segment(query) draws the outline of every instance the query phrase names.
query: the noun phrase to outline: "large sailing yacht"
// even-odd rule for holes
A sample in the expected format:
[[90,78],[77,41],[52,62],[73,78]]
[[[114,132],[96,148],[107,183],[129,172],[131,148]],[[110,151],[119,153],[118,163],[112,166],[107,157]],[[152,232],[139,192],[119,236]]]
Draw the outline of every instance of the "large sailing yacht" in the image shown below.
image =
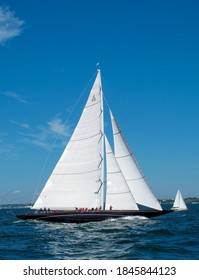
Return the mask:
[[94,221],[100,221],[111,218],[118,218],[128,216],[138,216],[153,217],[165,214],[173,210],[163,210],[158,200],[153,193],[146,180],[113,115],[110,110],[110,117],[112,125],[114,145],[114,153],[106,136],[104,125],[104,114],[103,95],[100,69],[98,69],[94,83],[78,123],[65,149],[43,189],[33,206],[36,212],[17,216],[22,219],[31,219],[44,220],[54,222],[59,222],[76,223]]

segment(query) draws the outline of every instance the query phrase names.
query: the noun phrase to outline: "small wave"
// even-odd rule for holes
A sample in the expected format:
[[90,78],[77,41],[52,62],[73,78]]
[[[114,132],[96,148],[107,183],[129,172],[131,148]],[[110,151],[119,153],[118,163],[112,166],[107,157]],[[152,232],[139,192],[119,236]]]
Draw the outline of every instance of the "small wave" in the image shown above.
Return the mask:
[[126,217],[114,218],[108,219],[108,221],[113,222],[115,222],[119,220],[130,220],[128,221],[135,220],[149,220],[149,218],[142,216],[124,216]]
[[14,221],[11,223],[15,224],[22,223],[25,221],[21,220],[17,220],[19,221]]
[[127,220],[148,220],[149,218],[142,216],[125,216],[127,217],[123,217],[120,219]]
[[112,219],[107,219],[109,220],[107,221],[114,222],[118,220],[118,218],[110,218]]

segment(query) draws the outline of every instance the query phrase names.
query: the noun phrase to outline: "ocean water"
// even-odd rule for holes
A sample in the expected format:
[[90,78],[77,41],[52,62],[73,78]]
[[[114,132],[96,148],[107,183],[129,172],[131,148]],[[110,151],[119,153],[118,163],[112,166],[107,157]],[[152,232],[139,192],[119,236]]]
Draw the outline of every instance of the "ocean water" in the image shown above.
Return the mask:
[[[75,260],[79,259],[106,260],[157,260],[199,260],[199,204],[188,204],[189,211],[177,212],[171,213],[167,215],[151,219],[137,217],[111,220],[101,222],[81,224],[60,224],[38,221],[25,221],[19,220],[12,214],[11,209],[0,209],[0,260],[57,260],[62,259]],[[18,211],[21,209],[12,209],[12,211]]]

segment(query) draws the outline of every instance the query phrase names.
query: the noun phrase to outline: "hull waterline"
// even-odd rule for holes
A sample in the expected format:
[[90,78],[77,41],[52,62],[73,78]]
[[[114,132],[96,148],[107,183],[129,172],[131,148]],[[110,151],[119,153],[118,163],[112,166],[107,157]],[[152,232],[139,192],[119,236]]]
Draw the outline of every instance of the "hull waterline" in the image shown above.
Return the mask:
[[16,217],[23,220],[36,220],[52,222],[71,223],[80,223],[93,222],[97,222],[109,219],[114,219],[126,217],[136,216],[140,216],[148,218],[151,218],[159,216],[173,212],[173,210],[160,210],[162,211],[154,210],[145,210],[141,211],[137,210],[128,210],[124,211],[104,211],[84,212],[80,213],[75,211],[61,211],[57,213],[36,213],[32,214],[28,213],[21,215],[17,215]]

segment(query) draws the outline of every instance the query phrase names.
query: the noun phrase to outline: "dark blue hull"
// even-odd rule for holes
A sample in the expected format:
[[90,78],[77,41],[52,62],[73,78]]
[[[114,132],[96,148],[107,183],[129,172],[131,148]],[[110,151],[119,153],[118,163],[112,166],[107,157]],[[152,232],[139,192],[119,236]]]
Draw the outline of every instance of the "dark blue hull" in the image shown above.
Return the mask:
[[126,217],[131,216],[141,216],[149,218],[153,218],[154,217],[163,215],[171,212],[174,210],[160,210],[162,211],[154,210],[145,210],[141,211],[137,210],[106,210],[102,211],[84,212],[68,211],[64,211],[45,213],[42,212],[38,213],[28,213],[21,215],[17,215],[17,218],[25,220],[39,220],[52,222],[71,223],[77,223],[96,222],[105,220],[110,219]]

